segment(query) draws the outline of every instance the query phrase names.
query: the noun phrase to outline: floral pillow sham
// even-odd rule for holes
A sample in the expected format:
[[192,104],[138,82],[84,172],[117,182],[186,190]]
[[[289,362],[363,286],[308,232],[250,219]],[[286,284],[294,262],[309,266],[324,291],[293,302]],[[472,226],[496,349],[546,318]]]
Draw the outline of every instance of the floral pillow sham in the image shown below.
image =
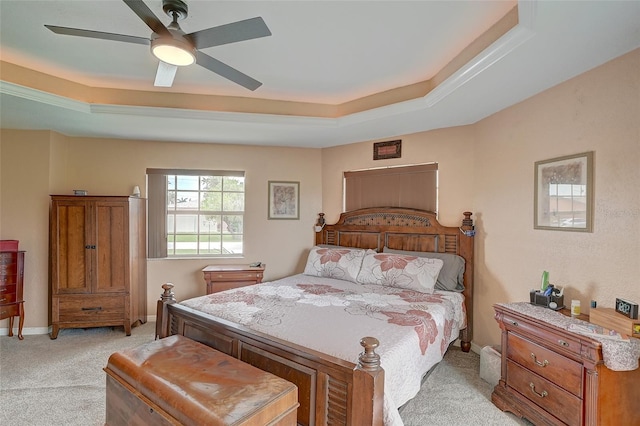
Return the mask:
[[374,251],[362,249],[334,246],[327,247],[315,246],[310,250],[303,274],[307,275],[339,279],[348,281],[357,282],[357,277],[362,265],[363,258],[367,252],[375,253]]
[[397,250],[391,249],[385,246],[382,253],[409,255],[421,257],[440,259],[444,262],[443,266],[439,274],[436,282],[435,289],[449,291],[463,292],[465,288],[464,284],[465,260],[461,256],[449,253],[422,252]]
[[364,284],[374,284],[398,288],[402,288],[427,293],[433,293],[438,276],[443,265],[443,261],[439,259],[425,258],[416,256],[384,253],[371,252],[366,254],[362,262],[362,266],[357,276],[357,282]]

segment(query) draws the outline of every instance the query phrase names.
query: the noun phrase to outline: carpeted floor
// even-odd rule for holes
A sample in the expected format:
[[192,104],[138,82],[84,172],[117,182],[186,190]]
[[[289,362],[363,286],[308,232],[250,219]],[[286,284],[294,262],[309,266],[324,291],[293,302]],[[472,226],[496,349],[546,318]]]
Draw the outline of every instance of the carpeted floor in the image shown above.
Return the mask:
[[[51,340],[45,335],[27,335],[23,341],[5,336],[0,337],[0,424],[17,426],[28,425],[40,426],[103,425],[105,418],[105,374],[103,370],[111,353],[153,340],[156,323],[149,323],[132,329],[132,336],[126,337],[121,328],[105,328],[61,330],[57,340]],[[421,392],[401,409],[401,414],[406,426],[446,425],[450,426],[471,424],[488,425],[526,425],[527,423],[497,409],[490,401],[491,386],[479,378],[479,356],[473,353],[469,354],[462,353],[456,346],[448,351],[444,361],[434,368],[423,384]]]

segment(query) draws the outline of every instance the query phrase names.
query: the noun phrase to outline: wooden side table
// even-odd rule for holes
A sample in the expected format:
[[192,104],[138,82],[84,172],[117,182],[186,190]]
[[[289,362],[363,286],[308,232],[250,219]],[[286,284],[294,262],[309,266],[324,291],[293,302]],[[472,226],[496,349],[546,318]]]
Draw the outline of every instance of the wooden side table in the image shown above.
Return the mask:
[[240,287],[257,284],[262,282],[265,265],[263,264],[258,267],[253,267],[246,264],[230,265],[225,265],[210,265],[202,269],[207,289],[206,293],[209,294]]

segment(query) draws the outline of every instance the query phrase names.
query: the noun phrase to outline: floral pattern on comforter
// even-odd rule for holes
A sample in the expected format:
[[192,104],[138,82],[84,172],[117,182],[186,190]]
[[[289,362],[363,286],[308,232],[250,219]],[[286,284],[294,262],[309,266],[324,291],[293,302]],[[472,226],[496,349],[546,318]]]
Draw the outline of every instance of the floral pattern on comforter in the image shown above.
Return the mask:
[[181,304],[214,316],[240,324],[248,328],[355,363],[362,348],[359,344],[361,337],[374,336],[381,342],[377,352],[381,357],[381,363],[385,371],[385,425],[402,425],[397,409],[419,392],[422,377],[430,368],[441,360],[449,344],[457,338],[459,330],[466,326],[466,316],[462,294],[455,292],[438,291],[428,294],[399,288],[359,284],[348,281],[299,274],[279,280],[208,295],[181,302]]

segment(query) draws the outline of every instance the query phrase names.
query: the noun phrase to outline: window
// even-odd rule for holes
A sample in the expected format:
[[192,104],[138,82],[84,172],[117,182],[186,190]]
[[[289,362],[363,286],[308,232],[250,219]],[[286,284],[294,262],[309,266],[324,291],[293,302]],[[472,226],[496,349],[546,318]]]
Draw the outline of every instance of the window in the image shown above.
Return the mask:
[[245,197],[244,172],[195,170],[147,169],[149,194],[149,257],[154,258],[187,256],[188,257],[209,257],[239,255],[243,254],[243,228]]
[[344,172],[344,210],[349,211],[369,207],[400,207],[421,209],[437,213],[437,183],[438,163],[431,163],[418,165],[381,168]]

